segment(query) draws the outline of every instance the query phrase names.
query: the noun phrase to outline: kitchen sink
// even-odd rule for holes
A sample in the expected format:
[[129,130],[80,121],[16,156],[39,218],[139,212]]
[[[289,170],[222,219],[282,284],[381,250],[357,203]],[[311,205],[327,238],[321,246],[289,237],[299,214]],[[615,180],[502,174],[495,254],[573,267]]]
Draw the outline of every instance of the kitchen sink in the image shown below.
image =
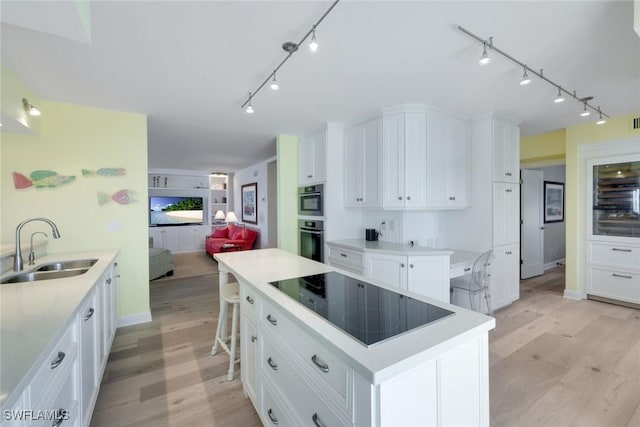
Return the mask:
[[12,283],[32,282],[36,281],[45,280],[57,279],[71,277],[81,275],[87,272],[90,268],[76,268],[74,269],[60,270],[38,271],[28,272],[19,274],[5,278],[1,283],[3,284]]
[[83,259],[79,260],[75,260],[54,262],[45,264],[36,269],[35,271],[59,271],[77,269],[87,269],[94,265],[98,260],[96,259]]

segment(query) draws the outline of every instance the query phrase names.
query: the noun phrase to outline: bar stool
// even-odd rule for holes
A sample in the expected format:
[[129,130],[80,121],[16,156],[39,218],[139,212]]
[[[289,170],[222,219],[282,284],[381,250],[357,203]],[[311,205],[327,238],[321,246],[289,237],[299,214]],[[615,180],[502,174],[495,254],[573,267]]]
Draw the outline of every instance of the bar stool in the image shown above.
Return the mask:
[[[212,355],[217,355],[219,345],[230,357],[229,366],[227,377],[228,381],[234,380],[234,364],[239,362],[240,358],[236,359],[236,351],[238,335],[239,303],[240,303],[239,286],[237,282],[225,284],[221,283],[219,287],[220,289],[220,310],[215,340],[211,352]],[[225,336],[227,328],[226,329],[227,310],[229,305],[232,305],[232,319],[231,336]],[[226,345],[230,341],[230,347]]]

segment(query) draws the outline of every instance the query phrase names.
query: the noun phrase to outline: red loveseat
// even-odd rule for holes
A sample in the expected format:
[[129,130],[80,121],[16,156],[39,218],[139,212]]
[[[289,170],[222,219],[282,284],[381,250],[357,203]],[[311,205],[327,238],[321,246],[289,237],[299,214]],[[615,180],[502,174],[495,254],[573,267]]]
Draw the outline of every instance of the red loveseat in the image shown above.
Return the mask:
[[242,250],[251,250],[259,234],[257,230],[231,224],[227,227],[215,229],[214,233],[206,238],[205,245],[206,252],[210,255],[222,252],[222,246],[226,244],[242,245]]

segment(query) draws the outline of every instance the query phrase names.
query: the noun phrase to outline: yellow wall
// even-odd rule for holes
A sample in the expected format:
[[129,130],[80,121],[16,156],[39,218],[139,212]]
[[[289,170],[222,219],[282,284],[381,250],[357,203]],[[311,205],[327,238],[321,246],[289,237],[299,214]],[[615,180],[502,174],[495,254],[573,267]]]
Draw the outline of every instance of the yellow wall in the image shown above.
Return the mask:
[[279,135],[276,140],[277,148],[277,159],[278,163],[277,174],[277,196],[278,204],[277,208],[278,216],[277,220],[278,236],[278,248],[291,252],[298,255],[298,230],[297,226],[298,216],[297,202],[298,180],[298,141],[296,136]]
[[520,145],[520,154],[521,162],[525,162],[560,159],[564,159],[565,155],[566,130],[562,129],[557,131],[521,138]]
[[[147,193],[147,116],[44,101],[40,101],[41,117],[41,133],[37,135],[2,132],[2,141],[0,145],[1,215],[0,236],[2,243],[13,243],[15,226],[26,218],[42,216],[52,219],[58,226],[62,237],[56,240],[49,238],[48,253],[55,253],[116,248],[120,249],[120,316],[149,312]],[[40,189],[31,188],[15,190],[11,173],[15,171],[28,176],[33,170],[52,170],[64,175],[76,175],[76,181],[60,187]],[[138,203],[123,205],[111,201],[101,207],[97,203],[97,190],[112,194],[122,189],[129,189],[137,192]],[[97,170],[105,167],[126,167],[127,175],[120,177],[99,177],[83,178],[81,169]],[[38,222],[29,224],[23,228],[23,242],[34,231],[45,231],[50,235],[49,227]],[[109,232],[107,226],[121,227],[119,232]]]
[[626,139],[635,137],[639,139],[639,152],[640,150],[640,132],[631,129],[631,119],[640,115],[636,114],[611,118],[603,125],[588,124],[567,128],[566,133],[566,181],[565,202],[566,234],[566,289],[576,291],[585,290],[586,264],[585,257],[586,247],[586,232],[585,191],[580,191],[587,188],[586,176],[581,173],[580,163],[580,147],[587,144]]

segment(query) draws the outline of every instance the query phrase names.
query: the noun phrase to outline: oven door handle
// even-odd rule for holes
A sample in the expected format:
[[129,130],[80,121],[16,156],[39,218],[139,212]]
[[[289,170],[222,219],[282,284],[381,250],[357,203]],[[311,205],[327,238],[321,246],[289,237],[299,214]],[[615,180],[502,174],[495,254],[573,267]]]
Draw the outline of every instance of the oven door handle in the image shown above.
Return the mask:
[[302,233],[306,233],[318,235],[325,233],[322,231],[315,231],[304,229],[300,229],[300,232]]
[[321,196],[321,193],[319,192],[313,192],[309,193],[300,193],[299,197],[306,197],[317,196]]

